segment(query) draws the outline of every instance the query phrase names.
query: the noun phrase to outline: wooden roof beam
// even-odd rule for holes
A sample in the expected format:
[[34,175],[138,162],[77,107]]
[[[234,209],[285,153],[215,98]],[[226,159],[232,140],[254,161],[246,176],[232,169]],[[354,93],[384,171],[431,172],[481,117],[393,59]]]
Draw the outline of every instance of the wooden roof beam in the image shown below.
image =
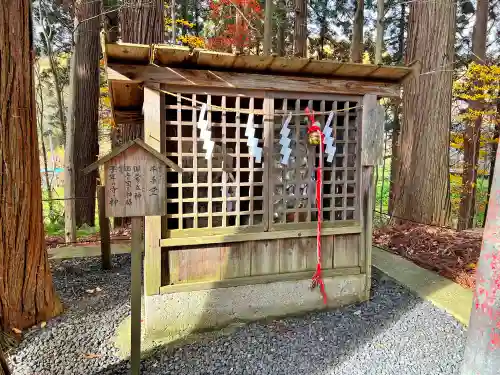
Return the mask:
[[139,83],[146,83],[151,82],[176,86],[214,88],[232,88],[269,91],[280,91],[314,93],[331,93],[347,95],[358,95],[372,94],[382,97],[400,97],[400,84],[394,83],[336,78],[305,77],[243,73],[188,69],[168,68],[150,65],[124,65],[112,63],[108,65],[108,81],[125,81]]

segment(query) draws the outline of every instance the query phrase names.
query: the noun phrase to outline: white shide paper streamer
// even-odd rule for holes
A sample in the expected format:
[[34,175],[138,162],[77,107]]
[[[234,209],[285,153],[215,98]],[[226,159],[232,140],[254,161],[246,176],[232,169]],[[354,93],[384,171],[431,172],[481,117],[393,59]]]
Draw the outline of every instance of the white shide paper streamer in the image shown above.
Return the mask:
[[200,115],[198,120],[197,127],[200,131],[200,137],[203,141],[203,149],[205,152],[205,159],[208,160],[212,155],[215,144],[215,142],[211,140],[211,132],[208,128],[208,122],[205,118],[207,108],[207,104],[203,104],[200,111]]
[[262,148],[258,147],[258,140],[255,136],[254,119],[254,114],[249,114],[248,120],[245,129],[245,135],[247,138],[247,144],[249,148],[249,152],[252,157],[255,157],[255,161],[258,163],[262,163]]
[[288,126],[292,118],[292,114],[290,112],[284,122],[284,123],[280,132],[281,137],[279,142],[282,147],[281,148],[280,153],[282,156],[280,163],[286,165],[288,165],[288,161],[292,151],[290,147],[291,141],[289,137],[290,132],[291,132]]
[[334,138],[332,133],[333,131],[332,127],[330,125],[332,121],[334,116],[334,112],[330,112],[330,113],[326,122],[323,130],[324,138],[324,143],[326,147],[325,152],[327,155],[327,162],[332,163],[336,151],[336,147],[334,144]]

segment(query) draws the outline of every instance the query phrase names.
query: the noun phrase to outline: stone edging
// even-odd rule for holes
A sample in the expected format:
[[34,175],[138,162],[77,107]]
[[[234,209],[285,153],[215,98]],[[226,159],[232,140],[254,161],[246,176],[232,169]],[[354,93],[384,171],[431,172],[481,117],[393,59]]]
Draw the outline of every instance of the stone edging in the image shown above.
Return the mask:
[[420,267],[402,257],[381,249],[374,247],[372,254],[372,262],[373,266],[409,289],[420,297],[432,303],[436,306],[446,311],[462,324],[468,326],[472,305],[473,291],[462,287],[462,286],[435,273]]

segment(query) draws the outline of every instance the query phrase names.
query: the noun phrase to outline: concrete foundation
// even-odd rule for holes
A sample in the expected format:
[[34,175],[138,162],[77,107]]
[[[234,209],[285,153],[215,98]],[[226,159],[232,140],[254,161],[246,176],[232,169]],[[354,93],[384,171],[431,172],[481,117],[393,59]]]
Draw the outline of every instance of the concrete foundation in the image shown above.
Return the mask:
[[324,305],[318,289],[310,290],[311,280],[289,281],[283,281],[261,284],[185,292],[168,293],[149,297],[145,297],[145,312],[144,327],[145,335],[150,339],[183,336],[191,332],[220,328],[239,321],[249,321],[262,319],[270,317],[278,317],[303,313],[328,307],[336,307],[365,300],[367,296],[366,290],[366,275],[352,275],[333,277],[324,279],[326,291],[328,296],[328,306]]

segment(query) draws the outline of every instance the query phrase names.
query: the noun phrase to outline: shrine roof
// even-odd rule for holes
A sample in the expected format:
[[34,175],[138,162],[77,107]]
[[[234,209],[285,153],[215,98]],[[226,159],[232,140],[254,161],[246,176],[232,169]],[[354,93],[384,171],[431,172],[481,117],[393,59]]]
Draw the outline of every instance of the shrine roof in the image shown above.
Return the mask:
[[399,83],[414,71],[411,67],[401,66],[394,66],[341,62],[327,59],[321,60],[312,58],[282,57],[271,55],[248,55],[227,53],[200,49],[191,49],[187,47],[170,45],[147,45],[120,43],[113,43],[106,46],[108,63],[131,64],[148,64],[152,63],[160,66],[177,67],[187,69],[205,69],[266,74],[285,74],[316,77],[344,78]]
[[246,95],[261,95],[265,92],[287,92],[336,95],[360,96],[372,93],[378,97],[401,97],[401,83],[419,69],[419,64],[409,67],[351,63],[340,62],[331,60],[319,60],[310,58],[282,57],[271,55],[252,55],[234,54],[170,45],[147,45],[120,43],[105,44],[105,61],[115,123],[139,123],[143,121],[142,109],[144,97],[144,87],[173,92],[180,88],[185,92],[200,90],[206,94],[218,91],[238,90]]

